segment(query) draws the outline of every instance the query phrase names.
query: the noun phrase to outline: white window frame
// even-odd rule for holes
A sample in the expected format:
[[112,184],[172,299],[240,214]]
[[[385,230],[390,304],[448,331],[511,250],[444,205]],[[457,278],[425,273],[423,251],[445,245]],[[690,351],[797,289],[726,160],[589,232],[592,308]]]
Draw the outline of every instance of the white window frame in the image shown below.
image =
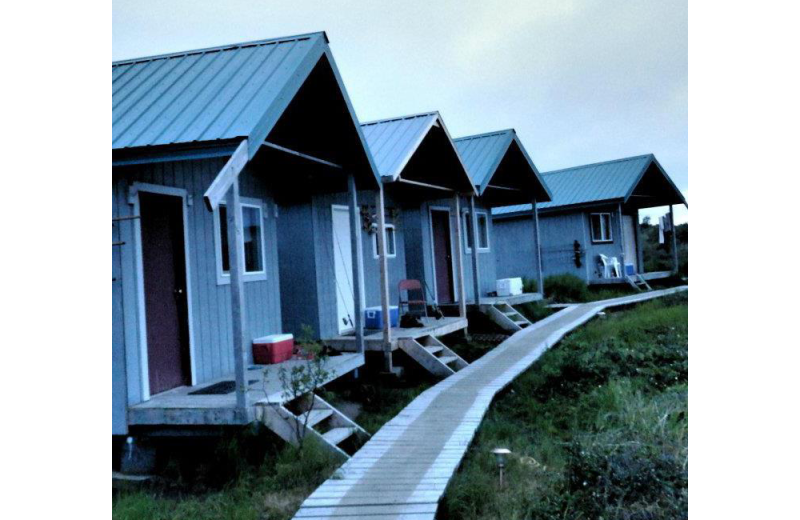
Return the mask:
[[[602,213],[590,213],[590,231],[592,243],[613,243],[613,231],[612,214],[608,212]],[[592,220],[596,217],[600,218],[600,223],[601,237],[596,239]],[[606,230],[605,225],[606,220],[602,217],[607,216],[608,226]],[[607,239],[603,237],[607,235]]]
[[[391,227],[392,231],[392,240],[394,252],[392,255],[388,253],[389,250],[388,245],[389,239],[388,241],[389,232],[386,233],[387,239],[387,248],[386,246],[387,254],[387,258],[396,258],[397,252],[397,243],[396,239],[397,233],[395,224],[385,224],[385,229],[388,231]],[[377,232],[372,235],[373,258],[378,259],[379,257],[378,251]]]
[[[491,251],[491,247],[488,212],[484,211],[475,211],[478,221],[483,216],[486,220],[486,247],[480,246],[480,226],[478,226],[478,253],[487,253]],[[470,213],[468,210],[463,212],[463,219],[464,217],[462,228],[464,231],[464,250],[466,254],[472,254],[472,248],[468,245],[472,234],[469,230],[471,226],[471,220]]]
[[[262,200],[250,198],[241,198],[241,208],[245,207],[257,209],[260,215],[259,220],[261,227],[261,241],[262,271],[246,272],[243,265],[243,282],[263,281],[267,279],[266,232],[267,228],[264,222],[267,214]],[[216,263],[217,285],[225,285],[230,284],[230,274],[223,271],[222,243],[219,207],[213,211],[215,242],[215,255]],[[244,259],[244,238],[243,234],[239,244],[240,257]],[[219,206],[227,206],[223,201]]]

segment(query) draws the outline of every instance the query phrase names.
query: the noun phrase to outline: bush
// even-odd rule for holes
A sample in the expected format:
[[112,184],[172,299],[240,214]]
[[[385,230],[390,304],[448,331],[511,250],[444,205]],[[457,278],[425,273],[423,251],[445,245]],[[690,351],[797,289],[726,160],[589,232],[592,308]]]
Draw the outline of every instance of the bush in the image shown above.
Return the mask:
[[570,303],[577,303],[589,301],[589,294],[587,285],[583,280],[573,274],[549,275],[544,281],[545,295],[550,299],[557,302]]
[[523,281],[523,293],[534,293],[538,292],[538,284],[537,280],[530,278],[525,277],[522,281]]

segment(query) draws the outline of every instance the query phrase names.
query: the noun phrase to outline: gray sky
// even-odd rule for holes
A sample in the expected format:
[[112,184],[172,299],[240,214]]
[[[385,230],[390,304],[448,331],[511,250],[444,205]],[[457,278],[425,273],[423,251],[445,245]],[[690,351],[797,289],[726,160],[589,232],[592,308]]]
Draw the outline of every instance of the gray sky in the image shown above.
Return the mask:
[[[305,1],[214,0],[114,0],[113,10],[112,56],[114,60],[322,30],[328,33],[333,53],[359,118],[363,121],[439,109],[453,137],[514,127],[540,171],[653,152],[684,194],[688,196],[688,55],[687,6],[685,1],[660,0],[450,1],[360,1],[351,0]],[[675,210],[678,222],[689,218],[685,209]]]

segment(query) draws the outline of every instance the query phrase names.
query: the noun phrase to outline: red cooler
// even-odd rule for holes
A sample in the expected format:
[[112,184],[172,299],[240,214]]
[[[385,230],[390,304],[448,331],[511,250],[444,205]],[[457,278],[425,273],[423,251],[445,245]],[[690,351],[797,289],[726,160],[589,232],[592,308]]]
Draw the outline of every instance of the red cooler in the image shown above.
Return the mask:
[[255,364],[277,364],[292,358],[294,347],[293,334],[276,334],[258,338],[253,341],[253,358]]

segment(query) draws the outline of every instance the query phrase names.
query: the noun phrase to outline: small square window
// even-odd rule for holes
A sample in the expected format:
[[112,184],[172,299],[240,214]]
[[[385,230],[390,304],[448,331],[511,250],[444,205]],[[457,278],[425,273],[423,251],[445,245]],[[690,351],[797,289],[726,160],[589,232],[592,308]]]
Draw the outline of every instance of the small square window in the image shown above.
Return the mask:
[[[242,241],[238,245],[244,261],[244,281],[259,280],[265,279],[265,261],[263,211],[261,204],[255,201],[241,204],[242,210]],[[225,204],[220,204],[215,214],[217,234],[218,276],[218,283],[222,284],[229,283],[230,264],[228,242],[228,221],[227,208]]]
[[[476,212],[477,218],[478,239],[479,251],[488,251],[490,247],[489,246],[488,213],[480,212]],[[465,212],[464,215],[464,226],[463,226],[465,238],[465,248],[467,253],[471,253],[473,244],[472,219],[469,212]]]
[[[391,224],[386,224],[385,226],[386,234],[385,232],[386,240],[386,253],[388,258],[396,257],[396,233],[395,226]],[[378,233],[373,233],[373,254],[374,258],[379,258],[378,247]]]
[[592,239],[593,242],[612,242],[613,238],[611,228],[611,213],[597,213],[590,216]]

